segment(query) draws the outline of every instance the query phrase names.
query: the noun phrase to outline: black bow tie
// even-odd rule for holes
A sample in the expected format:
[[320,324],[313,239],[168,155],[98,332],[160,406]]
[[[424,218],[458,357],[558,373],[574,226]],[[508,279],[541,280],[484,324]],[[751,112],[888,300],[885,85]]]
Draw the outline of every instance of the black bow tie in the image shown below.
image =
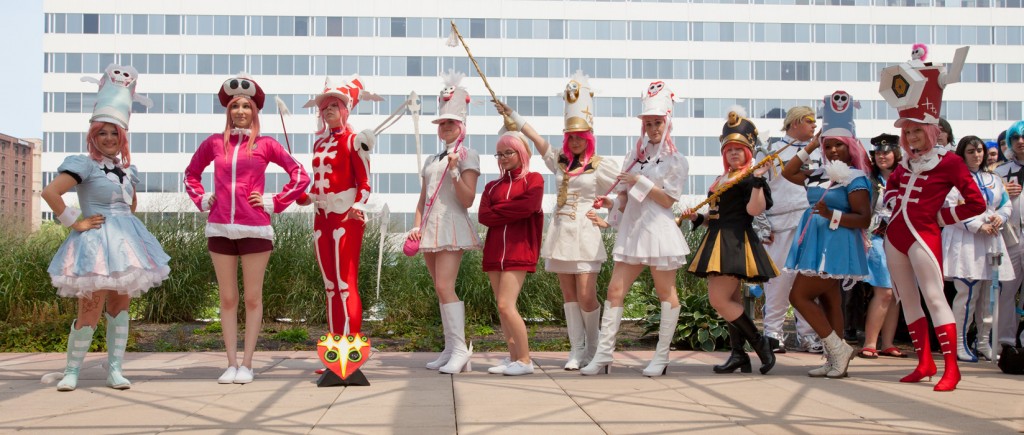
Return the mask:
[[119,166],[115,166],[111,169],[109,169],[101,164],[101,168],[106,175],[112,173],[118,176],[120,184],[123,184],[126,174]]

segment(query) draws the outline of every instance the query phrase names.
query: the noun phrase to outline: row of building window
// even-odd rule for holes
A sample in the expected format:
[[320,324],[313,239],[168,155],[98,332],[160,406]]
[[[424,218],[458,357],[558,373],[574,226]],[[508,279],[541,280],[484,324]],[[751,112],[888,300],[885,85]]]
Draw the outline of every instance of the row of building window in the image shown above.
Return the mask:
[[[676,105],[676,116],[683,118],[722,118],[734,104],[745,107],[753,119],[781,119],[788,108],[798,105],[821,107],[824,100],[756,99],[689,98]],[[154,104],[150,109],[137,104],[133,105],[133,113],[168,114],[217,114],[225,112],[213,94],[148,93]],[[1012,121],[1022,119],[1022,101],[944,101],[941,114],[949,120],[1003,120]],[[564,102],[559,96],[511,96],[500,97],[524,116],[562,116]],[[95,93],[76,93],[46,92],[44,96],[43,109],[45,113],[89,113],[95,103]],[[594,116],[617,118],[628,117],[640,112],[641,104],[639,97],[594,97]],[[897,111],[882,100],[859,100],[861,108],[855,112],[855,119],[898,119]],[[380,102],[364,101],[353,111],[357,114],[389,115],[406,100],[406,96],[390,95]],[[303,94],[283,94],[278,96],[296,113],[313,114],[313,110],[300,108],[311,96]],[[497,116],[493,104],[470,105],[470,116]],[[436,99],[423,97],[421,115],[434,116],[437,110]],[[277,114],[276,104],[266,104],[262,114]]]
[[[466,38],[590,40],[763,42],[786,43],[912,44],[918,43],[989,45],[1021,45],[1024,28],[1017,26],[901,25],[773,23],[674,21],[515,19],[514,19],[473,18],[453,20]],[[46,13],[46,33],[87,34],[270,36],[381,37],[440,38],[449,34],[449,20],[441,18],[397,17],[384,18],[349,17],[186,15],[76,14]]]
[[[566,0],[577,2],[596,2],[600,3],[613,2],[656,3],[681,3],[704,4],[733,4],[804,5],[831,6],[880,6],[903,7],[939,7],[962,8],[986,8],[990,7],[1007,8],[1021,8],[1024,3],[1018,0]],[[552,0],[561,2],[565,0]]]
[[[465,57],[402,56],[252,55],[177,54],[45,53],[44,60],[44,73],[70,73],[99,74],[111,63],[132,65],[142,74],[229,75],[239,71],[247,71],[258,76],[266,75],[339,76],[355,72],[365,77],[380,76],[436,76],[450,68],[478,75]],[[588,72],[594,78],[627,78],[656,79],[821,81],[866,82],[878,80],[878,72],[892,63],[874,62],[831,62],[728,60],[553,58],[481,58],[477,60],[487,77],[519,77],[552,78],[565,77],[577,70]],[[976,83],[1024,83],[1024,63],[969,63],[964,66],[961,82]]]

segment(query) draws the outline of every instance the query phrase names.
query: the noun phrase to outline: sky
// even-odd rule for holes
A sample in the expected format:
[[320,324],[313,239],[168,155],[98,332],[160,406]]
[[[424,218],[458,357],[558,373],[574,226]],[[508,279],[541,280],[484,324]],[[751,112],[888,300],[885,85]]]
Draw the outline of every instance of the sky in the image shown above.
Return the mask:
[[43,23],[42,0],[21,0],[19,1],[5,1],[0,14],[0,51],[2,55],[0,63],[0,133],[20,138],[41,138],[42,92],[42,78],[43,62],[42,45]]

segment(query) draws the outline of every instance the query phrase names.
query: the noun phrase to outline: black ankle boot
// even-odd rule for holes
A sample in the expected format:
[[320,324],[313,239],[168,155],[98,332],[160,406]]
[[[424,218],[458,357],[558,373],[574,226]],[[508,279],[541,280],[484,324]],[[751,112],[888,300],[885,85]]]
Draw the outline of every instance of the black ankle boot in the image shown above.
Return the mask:
[[713,366],[714,373],[732,373],[739,368],[743,374],[752,372],[750,359],[744,348],[745,339],[734,325],[728,324],[730,344],[732,351],[729,357],[723,364]]
[[774,367],[776,360],[775,355],[772,351],[772,339],[761,335],[758,331],[752,320],[745,314],[744,314],[730,323],[737,328],[737,329],[751,346],[758,356],[762,364],[759,370],[761,374],[766,374]]

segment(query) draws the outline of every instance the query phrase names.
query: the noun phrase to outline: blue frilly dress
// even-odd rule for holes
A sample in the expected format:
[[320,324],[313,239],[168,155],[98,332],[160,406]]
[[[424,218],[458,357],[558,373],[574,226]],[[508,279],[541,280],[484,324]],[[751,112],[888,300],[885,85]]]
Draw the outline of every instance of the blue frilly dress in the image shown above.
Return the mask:
[[52,283],[58,290],[58,294],[65,297],[86,297],[98,290],[113,290],[132,297],[136,297],[157,286],[168,277],[170,270],[168,264],[170,257],[166,254],[157,240],[131,211],[131,202],[139,179],[136,167],[121,168],[108,159],[98,162],[85,155],[69,156],[58,168],[58,173],[67,173],[78,181],[77,194],[83,218],[99,214],[106,217],[100,228],[80,232],[73,230],[58,250],[48,268]]

